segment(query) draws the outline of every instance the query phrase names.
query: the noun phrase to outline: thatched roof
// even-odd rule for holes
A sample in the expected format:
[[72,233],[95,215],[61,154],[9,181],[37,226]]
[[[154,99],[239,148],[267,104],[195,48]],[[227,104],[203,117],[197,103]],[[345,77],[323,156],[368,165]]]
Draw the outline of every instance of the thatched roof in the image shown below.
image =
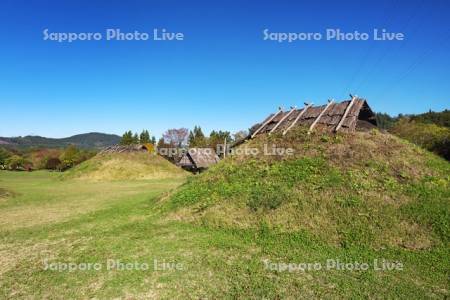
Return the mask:
[[116,153],[135,152],[142,152],[149,151],[148,146],[146,145],[142,145],[138,144],[140,145],[115,145],[104,148],[100,153],[100,154],[109,153]]
[[212,148],[192,148],[187,151],[178,163],[179,166],[184,167],[190,168],[201,169],[207,168],[212,165],[217,163],[220,159]]
[[360,129],[376,127],[377,125],[375,115],[365,99],[355,98],[338,103],[333,102],[326,105],[318,106],[310,106],[300,109],[293,109],[286,111],[282,111],[269,115],[264,121],[253,126],[250,130],[250,138],[258,134],[277,132],[281,132],[285,133],[295,126],[305,126],[312,130],[311,125],[315,123],[313,127],[323,129],[330,132],[336,131],[351,132]]

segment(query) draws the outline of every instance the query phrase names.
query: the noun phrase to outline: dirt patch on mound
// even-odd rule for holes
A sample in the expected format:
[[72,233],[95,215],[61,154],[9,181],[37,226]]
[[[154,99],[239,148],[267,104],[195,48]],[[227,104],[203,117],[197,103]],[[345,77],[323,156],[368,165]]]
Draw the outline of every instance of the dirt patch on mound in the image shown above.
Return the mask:
[[13,192],[3,188],[0,188],[0,199],[2,199],[12,197],[14,196],[14,193]]

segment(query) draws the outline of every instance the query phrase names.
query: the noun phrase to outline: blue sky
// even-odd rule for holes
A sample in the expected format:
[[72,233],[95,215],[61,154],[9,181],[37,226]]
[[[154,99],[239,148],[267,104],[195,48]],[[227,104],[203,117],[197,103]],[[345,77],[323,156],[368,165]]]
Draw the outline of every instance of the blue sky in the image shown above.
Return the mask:
[[[235,131],[248,128],[281,106],[301,105],[308,100],[320,105],[330,98],[342,101],[351,92],[367,99],[373,110],[392,114],[425,112],[430,109],[438,111],[450,107],[450,4],[446,1],[411,0],[367,1],[125,1],[43,1],[3,0],[0,4],[0,110],[0,136],[36,135],[59,137],[94,131],[120,134],[129,129],[139,131],[146,128],[158,137],[167,128],[201,126],[207,133],[213,129]],[[184,41],[76,41],[69,44],[43,40],[43,31],[46,27],[51,32],[103,32],[108,28],[119,28],[122,32],[138,31],[151,33],[155,28],[184,33]],[[268,28],[270,32],[323,32],[328,28],[338,28],[345,32],[370,32],[375,28],[405,33],[405,41],[300,41],[289,43],[263,40],[263,30]]]

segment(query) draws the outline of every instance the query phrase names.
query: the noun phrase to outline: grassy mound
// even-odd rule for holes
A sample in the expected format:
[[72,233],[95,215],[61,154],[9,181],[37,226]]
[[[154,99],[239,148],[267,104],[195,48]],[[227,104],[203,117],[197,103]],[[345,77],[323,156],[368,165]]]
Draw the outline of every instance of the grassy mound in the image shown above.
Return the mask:
[[[165,200],[164,205],[170,212],[170,218],[185,220],[204,225],[218,228],[247,229],[270,228],[277,232],[290,233],[304,231],[327,244],[344,248],[356,245],[379,249],[386,247],[403,248],[414,250],[425,249],[450,243],[450,192],[449,185],[450,163],[406,141],[377,131],[347,135],[332,135],[317,133],[308,136],[301,128],[283,137],[276,135],[259,137],[241,146],[258,149],[259,155],[237,155],[229,157],[201,175],[192,178],[174,194]],[[270,149],[272,145],[294,149],[294,155],[262,155],[265,145]]]
[[116,180],[156,179],[177,178],[181,178],[187,176],[187,172],[179,168],[158,155],[152,154],[145,152],[137,153],[122,153],[100,154],[86,161],[72,169],[64,173],[62,177],[65,179],[73,178],[103,181]]

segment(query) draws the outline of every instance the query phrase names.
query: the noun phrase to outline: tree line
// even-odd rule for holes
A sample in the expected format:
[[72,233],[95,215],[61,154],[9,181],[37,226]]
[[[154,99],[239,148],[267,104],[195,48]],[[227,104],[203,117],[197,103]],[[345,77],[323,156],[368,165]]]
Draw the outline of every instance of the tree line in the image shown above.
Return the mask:
[[166,130],[156,144],[155,136],[150,137],[150,134],[148,130],[143,130],[140,134],[134,133],[130,130],[126,131],[122,136],[120,144],[122,145],[145,144],[150,143],[158,146],[159,147],[173,148],[200,147],[207,147],[216,149],[218,144],[231,143],[244,138],[248,135],[246,131],[240,131],[232,135],[229,131],[213,130],[207,137],[203,132],[200,126],[194,126],[193,131],[186,128],[175,128]]
[[120,143],[122,145],[146,144],[156,144],[156,139],[154,136],[150,137],[150,134],[148,130],[143,130],[140,134],[136,133],[133,134],[131,130],[125,132],[122,136]]
[[383,129],[397,136],[407,140],[441,156],[450,161],[450,110],[445,110],[441,112],[434,112],[430,110],[429,112],[416,115],[406,115],[400,114],[397,116],[393,117],[385,113],[377,113],[376,116],[379,128]]
[[0,169],[16,171],[27,171],[43,169],[63,171],[69,169],[94,156],[97,152],[90,150],[80,149],[73,145],[70,145],[65,148],[47,149],[49,148],[40,148],[23,150],[0,148]]

